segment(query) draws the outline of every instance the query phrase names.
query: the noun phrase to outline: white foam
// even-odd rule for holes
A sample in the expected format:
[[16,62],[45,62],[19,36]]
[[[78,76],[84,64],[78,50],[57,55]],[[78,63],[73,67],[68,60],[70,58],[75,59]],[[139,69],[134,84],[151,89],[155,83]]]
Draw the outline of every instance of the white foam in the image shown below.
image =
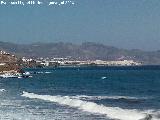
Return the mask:
[[108,77],[103,76],[105,77],[101,77],[101,79],[106,79]]
[[145,112],[151,115],[152,115],[152,119],[150,120],[160,120],[160,110],[155,110],[157,111],[153,110],[146,110]]
[[47,73],[45,74],[53,73],[51,72],[47,72],[49,71],[44,72],[40,71],[36,73],[41,74]]
[[43,72],[36,72],[39,74],[45,73]]
[[4,89],[0,89],[0,92],[5,92],[7,90]]
[[48,74],[52,72],[44,72]]
[[97,100],[110,99],[123,99],[134,100],[143,99],[147,99],[144,97],[139,97],[141,98],[136,97],[126,96],[92,96],[82,95],[79,95],[75,96],[69,96],[74,99],[88,100]]
[[53,102],[57,103],[61,105],[66,105],[70,107],[72,107],[88,112],[97,114],[101,114],[106,115],[106,117],[113,119],[126,120],[140,120],[145,118],[146,117],[146,113],[136,110],[123,109],[118,107],[108,107],[103,105],[99,105],[93,102],[89,102],[77,99],[74,99],[68,96],[58,96],[44,95],[40,95],[32,93],[24,92],[23,92],[22,96],[35,99],[39,99]]
[[28,72],[22,73],[25,75],[30,75],[30,72],[26,71]]

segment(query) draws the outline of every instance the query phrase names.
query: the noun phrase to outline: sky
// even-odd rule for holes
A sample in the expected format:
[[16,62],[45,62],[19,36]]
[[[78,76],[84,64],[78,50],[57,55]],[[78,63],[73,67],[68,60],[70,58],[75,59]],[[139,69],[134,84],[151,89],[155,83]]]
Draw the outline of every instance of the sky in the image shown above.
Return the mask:
[[[91,42],[102,43],[107,45],[114,46],[120,48],[131,49],[154,50],[160,50],[160,0],[73,0],[75,4],[73,5],[69,4],[58,6],[56,5],[48,6],[48,2],[56,1],[60,2],[64,0],[46,0],[39,0],[46,4],[40,5],[4,5],[0,4],[0,41],[19,43],[24,43],[26,44],[38,42],[70,42],[74,43],[79,44],[83,42]],[[2,0],[5,1],[17,1],[15,0]],[[23,0],[21,1],[27,2],[27,0]],[[34,1],[37,2],[37,0]]]

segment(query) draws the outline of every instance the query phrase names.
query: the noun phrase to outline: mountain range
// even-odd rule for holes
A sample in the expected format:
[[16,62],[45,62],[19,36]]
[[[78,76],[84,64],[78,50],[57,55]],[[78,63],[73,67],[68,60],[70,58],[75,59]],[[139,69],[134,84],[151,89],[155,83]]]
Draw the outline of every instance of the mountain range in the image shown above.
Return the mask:
[[0,42],[0,50],[5,50],[3,51],[9,52],[18,56],[19,57],[28,57],[32,58],[49,57],[49,58],[54,57],[58,58],[60,57],[73,59],[80,60],[126,60],[126,59],[129,60],[131,59],[136,61],[141,62],[146,65],[160,65],[160,50],[158,51],[146,51],[135,49],[130,50],[117,48],[115,47],[109,46],[102,44],[90,42],[86,42],[81,44],[77,44],[60,42],[56,43],[42,43],[22,44],[18,44],[6,42]]

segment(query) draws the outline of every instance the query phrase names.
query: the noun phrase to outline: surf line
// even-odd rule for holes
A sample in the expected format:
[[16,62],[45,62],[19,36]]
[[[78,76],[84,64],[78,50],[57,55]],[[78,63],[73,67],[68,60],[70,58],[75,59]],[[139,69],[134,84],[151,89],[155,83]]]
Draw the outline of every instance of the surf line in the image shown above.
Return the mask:
[[136,110],[123,109],[118,107],[107,107],[103,105],[99,105],[93,102],[84,101],[77,99],[73,99],[68,96],[58,96],[44,95],[40,95],[32,93],[24,92],[23,90],[23,94],[20,96],[26,97],[32,99],[39,99],[43,100],[57,103],[61,105],[64,105],[75,108],[88,112],[95,114],[101,114],[106,115],[107,118],[123,120],[146,120],[147,117],[147,120],[148,120],[148,116],[147,113],[144,113],[140,111]]

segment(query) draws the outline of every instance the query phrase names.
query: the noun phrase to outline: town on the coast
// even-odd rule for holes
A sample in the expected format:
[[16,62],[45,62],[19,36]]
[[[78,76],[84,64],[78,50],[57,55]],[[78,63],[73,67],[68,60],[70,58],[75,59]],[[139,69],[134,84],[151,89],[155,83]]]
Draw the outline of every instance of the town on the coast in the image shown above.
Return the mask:
[[12,54],[1,50],[0,53],[0,77],[28,77],[28,76],[23,70],[23,68],[36,68],[53,67],[62,67],[60,66],[67,67],[74,67],[79,66],[77,67],[84,66],[133,66],[142,65],[140,64],[142,63],[131,60],[119,60],[113,61],[95,60],[76,60],[69,58],[33,58],[22,57],[22,58],[16,56]]
[[76,66],[74,67],[79,66],[130,66],[141,65],[141,63],[139,62],[137,62],[133,60],[120,60],[112,61],[96,60],[73,60],[72,58],[72,60],[68,58],[36,58],[38,59],[27,58],[23,57],[22,59],[23,63],[24,63],[32,67],[51,67],[66,66],[66,67],[69,66]]

